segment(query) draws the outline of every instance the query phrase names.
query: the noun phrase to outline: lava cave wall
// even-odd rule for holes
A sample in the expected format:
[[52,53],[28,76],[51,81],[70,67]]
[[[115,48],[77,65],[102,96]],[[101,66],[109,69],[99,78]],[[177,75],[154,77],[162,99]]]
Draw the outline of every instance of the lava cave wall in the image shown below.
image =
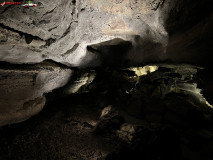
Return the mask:
[[[2,95],[0,98],[0,125],[22,121],[39,112],[43,107],[45,103],[45,99],[44,94],[52,91],[52,90],[66,85],[76,68],[67,68],[70,67],[77,67],[81,68],[107,66],[128,67],[135,65],[140,65],[165,62],[170,63],[189,63],[208,67],[211,66],[211,56],[213,49],[212,32],[213,24],[213,13],[211,8],[212,4],[211,0],[196,1],[190,0],[92,0],[44,0],[42,1],[36,0],[33,2],[38,4],[36,7],[26,8],[20,5],[5,5],[0,7],[0,92]],[[81,83],[87,83],[87,79],[82,78]],[[55,64],[44,61],[49,60],[59,63]],[[208,94],[212,92],[207,91]]]
[[[99,66],[104,64],[109,65],[135,65],[143,63],[162,62],[168,61],[182,63],[191,63],[205,65],[209,65],[212,48],[212,43],[211,38],[213,33],[212,28],[212,20],[213,16],[211,8],[212,4],[211,0],[196,1],[190,0],[143,0],[139,1],[135,0],[108,0],[106,1],[102,0],[98,1],[94,0],[79,0],[75,1],[67,0],[60,1],[54,0],[50,1],[46,0],[41,1],[35,0],[38,6],[34,8],[26,8],[19,5],[6,5],[0,8],[1,17],[0,18],[0,61],[4,61],[12,63],[38,63],[46,59],[50,59],[54,61],[75,67]],[[124,47],[128,49],[125,51],[114,48],[109,46],[121,45],[126,42],[132,44]]]

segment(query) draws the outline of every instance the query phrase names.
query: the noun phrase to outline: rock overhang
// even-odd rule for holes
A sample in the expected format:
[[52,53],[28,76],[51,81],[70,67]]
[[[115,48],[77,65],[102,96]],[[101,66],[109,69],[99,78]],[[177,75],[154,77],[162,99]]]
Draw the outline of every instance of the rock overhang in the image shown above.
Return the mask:
[[[97,66],[101,65],[97,57],[87,53],[86,47],[93,44],[97,44],[117,38],[118,38],[135,43],[134,40],[137,36],[142,37],[143,41],[147,40],[167,46],[167,34],[163,26],[164,20],[161,16],[162,12],[167,10],[167,7],[163,7],[163,1],[161,0],[154,2],[146,0],[142,1],[131,1],[127,0],[121,1],[100,1],[88,0],[83,2],[79,1],[74,2],[70,1],[61,1],[53,2],[46,1],[38,2],[38,7],[27,9],[16,6],[7,7],[2,12],[2,17],[0,18],[1,28],[1,37],[8,36],[8,39],[1,41],[1,44],[5,49],[1,51],[1,59],[8,62],[17,63],[38,63],[46,59],[50,59],[71,66]],[[10,41],[14,39],[14,34],[22,34],[12,46]],[[6,30],[10,30],[7,32],[11,32],[10,36],[6,35]],[[12,59],[17,56],[16,60]]]

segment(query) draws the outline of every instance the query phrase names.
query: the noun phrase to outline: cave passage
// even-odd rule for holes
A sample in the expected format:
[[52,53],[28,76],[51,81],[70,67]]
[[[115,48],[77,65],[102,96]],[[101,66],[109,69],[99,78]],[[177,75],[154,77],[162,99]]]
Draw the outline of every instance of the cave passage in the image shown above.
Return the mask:
[[24,122],[0,128],[0,159],[15,159],[19,160],[30,159],[105,159],[109,160],[120,159],[193,159],[195,154],[197,159],[211,159],[213,151],[213,140],[212,123],[213,109],[200,92],[197,83],[204,78],[205,69],[199,67],[188,65],[176,65],[161,64],[157,65],[120,69],[106,68],[77,70],[70,81],[66,86],[45,95],[47,102],[43,110],[37,115]]
[[212,61],[213,45],[213,0],[207,0],[68,0],[12,0],[8,1],[0,0],[0,156],[0,160],[157,160],[213,160],[213,65]]

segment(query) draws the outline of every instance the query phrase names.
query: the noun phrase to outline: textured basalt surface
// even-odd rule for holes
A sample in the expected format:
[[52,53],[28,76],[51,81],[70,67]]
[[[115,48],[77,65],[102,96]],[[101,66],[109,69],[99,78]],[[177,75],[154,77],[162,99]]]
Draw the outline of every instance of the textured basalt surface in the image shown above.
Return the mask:
[[46,100],[44,94],[53,90],[57,88],[62,87],[68,82],[72,74],[72,70],[68,68],[59,66],[53,63],[48,62],[44,62],[44,63],[36,65],[13,65],[6,63],[1,63],[0,72],[0,94],[1,92],[0,101],[0,126],[13,123],[22,121],[27,119],[33,115],[37,114],[38,112],[42,110]]
[[[67,160],[71,159],[94,160],[104,160],[143,159],[147,160],[152,159],[192,160],[190,159],[207,160],[212,159],[213,130],[213,109],[206,103],[195,83],[201,78],[196,73],[204,70],[195,66],[183,65],[160,65],[156,72],[148,73],[153,67],[147,67],[129,68],[124,70],[106,69],[103,68],[96,70],[96,77],[93,82],[86,86],[82,85],[77,94],[73,94],[50,101],[53,96],[60,95],[65,89],[60,89],[52,93],[46,94],[48,101],[44,109],[41,113],[22,123],[3,127],[0,130],[0,159],[7,159],[25,160],[32,159],[50,159],[55,160],[60,159]],[[95,71],[82,70],[72,76],[78,81],[79,77],[85,77],[85,73],[92,73]],[[64,88],[74,88],[68,85]],[[87,91],[91,91],[86,93],[81,91]],[[140,72],[140,76],[136,75]]]
[[[211,39],[212,33],[212,23],[211,0],[197,1],[189,0],[185,1],[173,0],[142,0],[138,1],[122,0],[103,0],[99,1],[95,0],[75,0],[77,1],[65,0],[61,1],[55,0],[50,1],[46,0],[41,1],[35,0],[38,6],[33,8],[26,8],[19,5],[6,5],[0,8],[1,17],[0,18],[0,60],[15,63],[37,63],[46,59],[50,59],[70,66],[84,67],[93,66],[99,66],[103,64],[110,65],[125,65],[163,61],[170,60],[177,62],[184,62],[206,64],[209,60],[210,54],[212,51],[212,43]],[[122,45],[127,49],[122,50],[123,46],[118,48],[112,47]]]
[[[7,160],[43,160],[47,159],[56,160],[68,160],[73,159],[84,160],[123,160],[128,159],[163,160],[167,159],[176,160],[182,159],[187,160],[213,160],[213,91],[212,78],[213,24],[212,0],[88,0],[33,0],[37,7],[24,7],[20,5],[10,5],[6,4],[0,6],[0,132],[0,159]],[[27,0],[8,0],[7,2],[17,1],[27,4]],[[1,4],[5,1],[0,0]]]

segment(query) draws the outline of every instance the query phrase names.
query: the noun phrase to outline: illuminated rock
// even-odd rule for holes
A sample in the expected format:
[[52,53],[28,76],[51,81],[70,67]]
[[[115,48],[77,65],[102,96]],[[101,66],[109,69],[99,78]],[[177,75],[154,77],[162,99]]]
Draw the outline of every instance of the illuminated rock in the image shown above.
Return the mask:
[[31,66],[19,66],[13,67],[15,66],[8,65],[1,67],[0,72],[1,77],[0,78],[0,94],[1,92],[0,101],[0,126],[13,123],[19,122],[27,119],[36,114],[43,109],[46,100],[44,94],[50,92],[54,89],[64,86],[68,81],[72,73],[72,69],[62,68],[52,64],[47,63]]
[[[208,57],[212,50],[210,49],[205,49],[209,43],[199,43],[199,39],[208,40],[208,36],[212,34],[210,29],[212,25],[212,17],[209,13],[209,9],[208,0],[200,2],[177,0],[172,1],[168,0],[142,0],[138,1],[134,0],[86,0],[82,1],[76,0],[72,1],[68,0],[59,1],[55,0],[50,1],[46,0],[41,1],[35,0],[37,7],[26,8],[20,5],[4,6],[0,8],[1,17],[0,18],[0,61],[5,61],[13,63],[37,63],[47,59],[62,63],[71,66],[84,67],[106,65],[129,65],[143,63],[156,62],[170,60],[177,62],[188,62],[197,63],[201,58],[209,61]],[[200,14],[195,11],[205,8],[206,10]],[[197,51],[198,47],[202,51],[202,55]],[[205,18],[202,18],[206,15],[210,15]],[[205,64],[205,61],[199,63]]]

